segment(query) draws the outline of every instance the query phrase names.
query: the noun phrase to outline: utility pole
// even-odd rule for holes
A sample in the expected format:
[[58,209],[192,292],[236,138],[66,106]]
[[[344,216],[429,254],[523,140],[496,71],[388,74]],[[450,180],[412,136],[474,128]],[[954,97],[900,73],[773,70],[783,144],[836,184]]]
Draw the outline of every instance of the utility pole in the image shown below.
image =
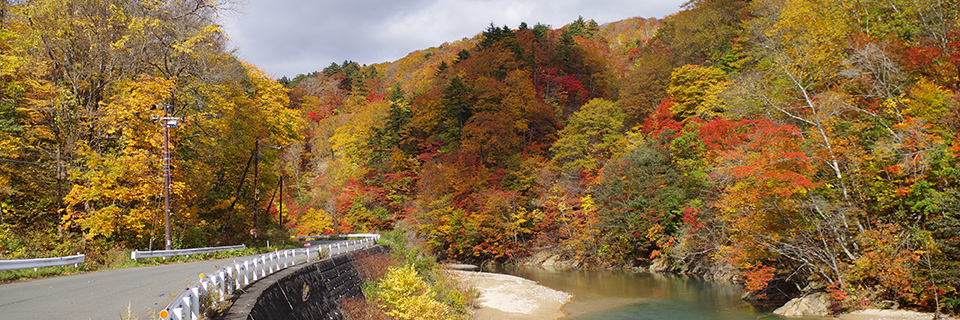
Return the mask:
[[163,190],[165,210],[165,250],[172,250],[171,230],[170,211],[171,172],[171,158],[169,144],[169,140],[170,128],[174,129],[178,128],[178,123],[183,118],[169,117],[169,110],[172,106],[168,104],[163,104],[156,106],[164,108],[164,117],[152,117],[153,120],[160,120],[164,130],[164,140],[163,163],[164,177]]
[[[279,150],[283,149],[280,147],[262,143],[260,143],[258,138],[255,143],[254,156],[254,185],[255,191],[254,200],[254,204],[253,229],[250,231],[256,240],[259,232],[258,227],[259,205],[260,194],[259,185],[259,172],[258,168],[259,158],[259,147],[261,145]],[[267,213],[269,214],[269,209]]]
[[[281,174],[279,184],[279,209],[278,216],[279,224],[282,229],[283,223],[283,193],[284,181],[285,171],[281,165]],[[282,161],[281,164],[282,166]]]
[[260,143],[257,139],[255,143],[254,156],[254,180],[253,182],[255,190],[254,198],[254,202],[253,229],[250,231],[256,240],[258,237],[258,225],[259,201],[260,193],[258,181],[259,175],[258,165],[259,161],[259,147]]

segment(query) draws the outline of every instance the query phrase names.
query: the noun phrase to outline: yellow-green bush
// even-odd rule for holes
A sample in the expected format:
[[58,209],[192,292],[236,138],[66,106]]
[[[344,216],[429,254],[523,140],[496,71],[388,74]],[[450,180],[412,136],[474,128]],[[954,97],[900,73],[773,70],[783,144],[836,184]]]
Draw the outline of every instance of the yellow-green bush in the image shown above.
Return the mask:
[[401,267],[391,267],[387,273],[378,284],[375,297],[379,302],[380,307],[385,310],[387,314],[402,319],[445,319],[451,308],[435,299],[436,294],[431,287],[420,275],[412,265],[406,265]]

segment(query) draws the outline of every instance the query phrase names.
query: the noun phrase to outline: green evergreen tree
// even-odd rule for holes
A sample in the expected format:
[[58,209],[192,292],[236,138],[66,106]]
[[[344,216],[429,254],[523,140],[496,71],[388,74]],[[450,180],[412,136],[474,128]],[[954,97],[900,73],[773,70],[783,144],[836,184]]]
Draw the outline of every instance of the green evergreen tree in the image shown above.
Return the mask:
[[468,86],[463,80],[458,77],[454,77],[443,90],[443,97],[441,101],[444,109],[442,114],[443,118],[440,124],[441,128],[439,134],[440,139],[446,146],[451,147],[455,145],[459,142],[461,132],[463,127],[473,114],[473,104],[475,103],[473,95],[473,89]]
[[570,24],[567,29],[571,35],[575,36],[579,36],[590,39],[594,39],[594,38],[599,31],[599,25],[592,19],[586,22],[583,17],[579,16],[577,20]]
[[367,142],[367,146],[371,151],[370,158],[368,159],[367,166],[379,169],[381,172],[386,170],[385,165],[392,152],[399,147],[403,152],[413,152],[408,148],[403,148],[401,143],[406,129],[412,118],[412,114],[409,108],[402,99],[402,91],[399,87],[395,87],[395,90],[391,90],[391,95],[398,94],[401,98],[390,104],[390,109],[385,119],[382,127],[377,127],[373,128],[374,133]]
[[542,41],[542,40],[550,29],[549,27],[543,24],[539,23],[537,23],[532,30],[534,36],[538,41]]
[[[462,50],[457,53],[457,58],[454,62],[454,64],[455,64],[468,59],[472,56],[471,55],[469,51],[465,49]],[[445,66],[446,64],[442,62],[441,67]]]

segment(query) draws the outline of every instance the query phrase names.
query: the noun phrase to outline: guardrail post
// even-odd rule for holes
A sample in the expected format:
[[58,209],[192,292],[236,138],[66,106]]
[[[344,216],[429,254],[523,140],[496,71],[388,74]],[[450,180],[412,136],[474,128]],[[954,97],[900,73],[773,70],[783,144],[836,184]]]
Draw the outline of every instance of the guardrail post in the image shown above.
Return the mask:
[[[249,273],[248,275],[249,269],[249,261],[244,261],[244,267],[243,271],[244,277],[244,286],[249,285]],[[256,278],[253,279],[256,280]]]
[[[233,267],[229,267],[225,269],[226,273],[224,281],[225,287],[225,291],[228,292],[232,293],[231,286],[233,286],[236,279],[233,275]],[[236,266],[236,262],[234,260],[234,267]],[[229,279],[229,285],[227,282]]]
[[182,303],[183,301],[184,311],[183,318],[186,319],[197,320],[192,316],[193,314],[192,305],[191,301],[192,301],[191,297],[189,295],[181,298]]
[[254,261],[253,268],[253,278],[255,281],[259,279],[260,275],[259,271],[261,266],[262,256],[257,257],[252,260]]
[[264,278],[267,274],[271,274],[273,273],[274,261],[273,255],[272,253],[268,253],[263,256],[265,266],[264,269],[264,274],[265,272]]
[[209,291],[209,286],[211,285],[210,280],[207,280],[205,274],[201,273],[199,276],[200,280],[200,284],[204,290],[205,291]]
[[253,271],[252,269],[253,280],[256,281],[259,279],[260,275],[259,271],[260,269],[260,262],[261,258],[259,256],[258,258],[254,258],[253,263]]
[[263,267],[262,272],[264,277],[268,274],[272,273],[272,254],[268,253],[261,256]]
[[[266,266],[262,266],[261,269],[261,274],[264,278],[266,275]],[[260,255],[261,265],[266,264],[266,260],[264,255]]]
[[[227,276],[229,277],[230,283],[231,284],[226,287],[227,292],[232,293],[233,293],[233,288],[240,286],[240,278],[236,277],[233,276],[233,269],[238,268],[237,265],[237,260],[233,260],[233,268],[227,268]],[[223,283],[226,284],[226,278]]]
[[200,303],[199,288],[195,287],[190,288],[191,293],[190,297],[191,301],[191,320],[199,320],[200,312]]
[[207,284],[208,282],[209,286],[205,287],[205,291],[204,294],[211,296],[215,293],[219,294],[221,290],[220,289],[219,275],[215,272],[212,276],[208,277]]
[[219,300],[224,302],[227,289],[227,287],[225,275],[223,269],[221,269],[218,273],[219,284],[217,285],[217,289],[220,297]]

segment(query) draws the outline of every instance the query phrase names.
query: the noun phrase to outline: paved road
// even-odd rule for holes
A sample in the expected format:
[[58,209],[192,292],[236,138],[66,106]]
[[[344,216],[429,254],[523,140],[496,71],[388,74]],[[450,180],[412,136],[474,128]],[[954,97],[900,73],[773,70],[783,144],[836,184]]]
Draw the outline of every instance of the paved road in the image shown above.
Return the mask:
[[[250,257],[238,257],[218,260],[205,261],[104,271],[0,284],[0,320],[63,319],[90,320],[115,319],[134,320],[125,318],[128,306],[136,320],[150,320],[157,319],[155,313],[164,307],[189,284],[199,279],[199,273],[212,273],[235,261],[244,261]],[[313,247],[330,245],[344,240],[309,241]],[[297,256],[299,264],[305,257]]]
[[156,319],[152,310],[158,310],[166,306],[169,301],[189,284],[198,279],[200,273],[211,273],[235,260],[242,261],[243,257],[226,259],[113,270],[23,281],[0,285],[0,320],[12,319],[78,319],[83,320],[120,319],[126,312],[128,306],[138,320]]

